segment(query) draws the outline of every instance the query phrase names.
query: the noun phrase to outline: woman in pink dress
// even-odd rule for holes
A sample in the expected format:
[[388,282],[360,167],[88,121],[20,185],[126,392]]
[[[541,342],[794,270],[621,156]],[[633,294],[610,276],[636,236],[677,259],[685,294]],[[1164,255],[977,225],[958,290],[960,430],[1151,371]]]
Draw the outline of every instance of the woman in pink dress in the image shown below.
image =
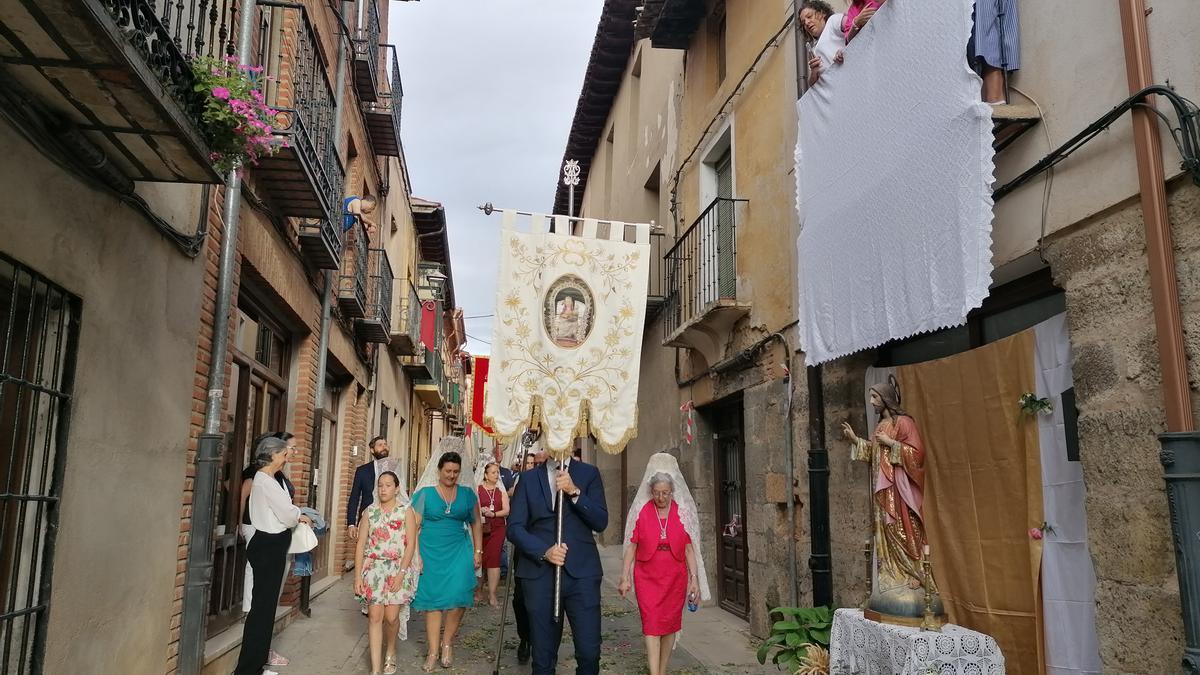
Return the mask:
[[624,597],[632,586],[638,603],[646,645],[650,675],[666,675],[673,644],[682,626],[682,615],[685,599],[691,606],[710,597],[698,545],[699,529],[696,507],[674,457],[664,452],[651,457],[642,489],[631,508],[627,520],[623,572],[618,591]]

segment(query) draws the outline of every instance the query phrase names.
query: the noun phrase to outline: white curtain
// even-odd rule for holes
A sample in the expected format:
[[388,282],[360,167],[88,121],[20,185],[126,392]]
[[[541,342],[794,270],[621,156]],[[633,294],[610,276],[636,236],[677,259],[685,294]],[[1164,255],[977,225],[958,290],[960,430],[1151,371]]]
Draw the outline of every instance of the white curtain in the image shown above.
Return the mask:
[[1048,675],[1087,674],[1102,672],[1095,618],[1095,574],[1087,544],[1086,492],[1080,462],[1068,461],[1062,393],[1072,388],[1071,353],[1065,314],[1060,314],[1035,326],[1035,373],[1038,396],[1052,401],[1054,407],[1052,415],[1039,415],[1039,434],[1045,519],[1054,531],[1045,534],[1042,561],[1042,585],[1046,651],[1046,671]]

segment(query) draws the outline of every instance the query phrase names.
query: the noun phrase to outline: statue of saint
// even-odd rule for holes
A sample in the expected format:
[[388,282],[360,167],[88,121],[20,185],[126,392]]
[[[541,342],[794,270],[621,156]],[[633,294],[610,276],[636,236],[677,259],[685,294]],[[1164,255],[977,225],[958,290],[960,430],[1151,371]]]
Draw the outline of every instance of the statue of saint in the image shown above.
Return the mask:
[[[893,375],[887,381],[870,387],[870,402],[880,419],[870,439],[859,438],[848,423],[843,423],[843,433],[851,445],[851,460],[868,462],[872,477],[872,512],[875,573],[868,607],[867,617],[888,622],[914,625],[923,616],[925,605],[923,558],[927,553],[928,540],[923,517],[923,503],[925,480],[925,451],[916,422],[901,408],[901,393]],[[929,583],[934,595],[933,613],[942,615],[942,606],[931,577]]]

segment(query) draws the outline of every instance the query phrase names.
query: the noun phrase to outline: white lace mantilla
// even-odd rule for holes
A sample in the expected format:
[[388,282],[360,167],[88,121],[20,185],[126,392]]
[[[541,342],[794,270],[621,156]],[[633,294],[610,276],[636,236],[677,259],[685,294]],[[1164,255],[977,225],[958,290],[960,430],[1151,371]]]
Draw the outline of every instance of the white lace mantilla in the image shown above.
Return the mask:
[[830,655],[830,675],[1004,675],[1005,669],[1004,658],[995,640],[989,636],[952,624],[943,625],[941,632],[931,632],[909,627],[890,625],[867,620],[860,609],[836,609],[832,629]]

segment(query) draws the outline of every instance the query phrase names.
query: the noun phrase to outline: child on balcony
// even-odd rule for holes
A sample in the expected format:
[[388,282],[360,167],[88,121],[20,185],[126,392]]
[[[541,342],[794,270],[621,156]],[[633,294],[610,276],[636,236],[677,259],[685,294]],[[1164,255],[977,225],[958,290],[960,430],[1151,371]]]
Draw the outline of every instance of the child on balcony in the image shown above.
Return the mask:
[[882,6],[885,0],[852,0],[842,20],[842,30],[846,37],[846,43],[850,42],[861,30],[874,15],[877,10]]

